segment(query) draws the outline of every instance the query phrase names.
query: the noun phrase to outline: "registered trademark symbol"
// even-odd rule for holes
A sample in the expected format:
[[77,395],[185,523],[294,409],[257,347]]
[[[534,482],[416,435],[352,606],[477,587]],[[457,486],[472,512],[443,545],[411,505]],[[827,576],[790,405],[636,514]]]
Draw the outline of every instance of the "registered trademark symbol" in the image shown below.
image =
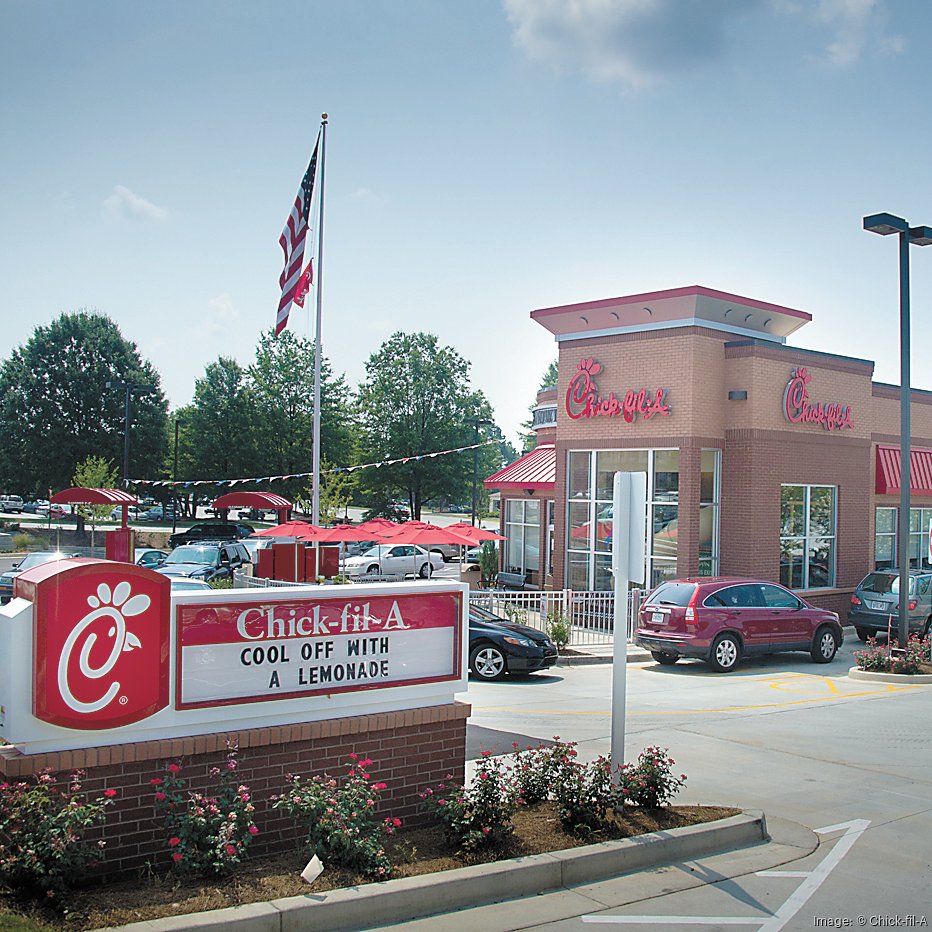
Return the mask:
[[119,698],[119,703],[122,705],[126,705],[128,702],[128,698],[124,695]]

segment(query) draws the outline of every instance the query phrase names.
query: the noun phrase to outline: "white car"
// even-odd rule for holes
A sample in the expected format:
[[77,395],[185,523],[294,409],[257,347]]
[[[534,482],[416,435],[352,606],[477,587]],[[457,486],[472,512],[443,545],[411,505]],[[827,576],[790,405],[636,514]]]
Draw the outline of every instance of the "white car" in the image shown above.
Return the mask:
[[372,547],[359,556],[346,558],[342,564],[343,573],[351,578],[367,575],[416,575],[426,579],[445,564],[440,554],[429,553],[423,547],[409,544],[380,544]]

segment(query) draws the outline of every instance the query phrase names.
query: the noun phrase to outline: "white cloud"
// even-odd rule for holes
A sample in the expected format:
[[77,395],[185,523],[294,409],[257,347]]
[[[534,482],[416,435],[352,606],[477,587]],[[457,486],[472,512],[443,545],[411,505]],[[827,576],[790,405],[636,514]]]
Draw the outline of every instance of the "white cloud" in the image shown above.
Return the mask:
[[382,203],[386,201],[386,196],[366,187],[358,187],[350,195],[351,199],[362,202],[375,203]]
[[[869,50],[889,56],[903,51],[904,39],[883,33],[886,18],[885,0],[819,0],[815,5],[809,0],[621,0],[501,0],[512,29],[514,44],[530,58],[558,69],[578,69],[594,80],[616,82],[632,92],[648,88],[675,75],[721,59],[728,53],[737,21],[767,12],[796,19],[805,24],[807,40],[811,42],[813,24],[820,30],[815,41],[823,43],[819,58],[836,68],[851,67]],[[758,29],[767,28],[762,16]]]
[[122,185],[116,185],[112,194],[102,202],[102,213],[105,219],[113,221],[127,220],[161,222],[168,216],[168,211],[154,204]]
[[558,68],[576,67],[598,81],[616,81],[631,90],[639,90],[653,85],[671,73],[688,69],[721,56],[727,47],[729,20],[752,11],[762,0],[704,0],[700,3],[684,3],[680,0],[503,0],[505,11],[513,27],[513,41],[531,57]]

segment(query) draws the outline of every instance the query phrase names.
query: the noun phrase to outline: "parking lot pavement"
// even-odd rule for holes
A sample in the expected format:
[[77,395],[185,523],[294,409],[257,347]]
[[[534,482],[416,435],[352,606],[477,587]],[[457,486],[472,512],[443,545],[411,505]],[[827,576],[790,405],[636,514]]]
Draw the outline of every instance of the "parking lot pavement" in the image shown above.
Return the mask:
[[[785,654],[749,661],[730,675],[713,674],[701,663],[684,662],[669,668],[650,663],[628,665],[625,759],[633,760],[646,745],[667,746],[688,783],[676,802],[731,805],[764,810],[768,817],[788,819],[814,831],[848,825],[824,833],[819,850],[795,872],[815,870],[853,823],[862,826],[839,859],[793,915],[771,918],[805,881],[803,877],[773,876],[731,880],[709,875],[708,882],[671,900],[651,895],[624,909],[628,917],[612,922],[646,928],[664,924],[659,917],[681,917],[665,927],[689,926],[682,916],[708,917],[699,923],[715,929],[757,915],[749,928],[810,929],[820,920],[849,920],[852,927],[874,927],[895,925],[897,917],[920,916],[932,926],[930,839],[932,835],[932,716],[932,687],[865,683],[846,678],[858,642],[848,639],[833,664],[815,665],[804,654]],[[483,749],[510,750],[512,741],[524,745],[557,736],[577,743],[581,758],[591,759],[610,750],[611,665],[568,668],[497,683],[473,683],[461,697],[473,705],[467,737],[471,756]],[[550,924],[537,919],[520,927],[579,928],[607,918],[582,920],[578,916]],[[763,903],[761,914],[720,905],[730,897]]]

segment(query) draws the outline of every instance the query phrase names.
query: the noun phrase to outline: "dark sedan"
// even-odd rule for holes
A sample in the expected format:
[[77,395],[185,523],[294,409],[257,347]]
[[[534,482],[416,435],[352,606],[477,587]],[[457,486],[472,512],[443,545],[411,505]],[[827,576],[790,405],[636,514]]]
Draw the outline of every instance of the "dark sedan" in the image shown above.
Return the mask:
[[543,633],[526,625],[510,622],[481,607],[471,604],[469,608],[469,665],[473,676],[479,679],[492,680],[500,678],[507,673],[530,673],[550,668],[556,663],[558,652],[552,641]]

